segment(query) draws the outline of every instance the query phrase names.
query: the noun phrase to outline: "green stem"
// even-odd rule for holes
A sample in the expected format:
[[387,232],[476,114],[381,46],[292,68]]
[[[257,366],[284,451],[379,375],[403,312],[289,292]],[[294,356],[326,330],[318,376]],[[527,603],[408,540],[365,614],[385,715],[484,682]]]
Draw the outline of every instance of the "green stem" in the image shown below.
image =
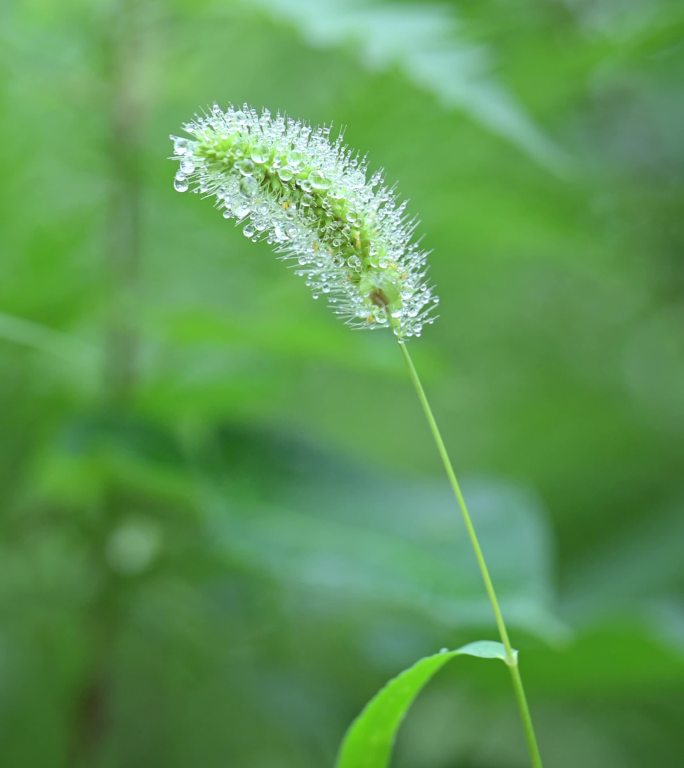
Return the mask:
[[459,507],[477,562],[494,615],[500,638],[505,650],[506,664],[510,671],[515,694],[527,742],[533,768],[543,768],[532,720],[518,665],[517,654],[512,648],[504,619],[489,571],[477,534],[435,418],[417,372],[405,343],[400,341],[400,346],[412,380]]

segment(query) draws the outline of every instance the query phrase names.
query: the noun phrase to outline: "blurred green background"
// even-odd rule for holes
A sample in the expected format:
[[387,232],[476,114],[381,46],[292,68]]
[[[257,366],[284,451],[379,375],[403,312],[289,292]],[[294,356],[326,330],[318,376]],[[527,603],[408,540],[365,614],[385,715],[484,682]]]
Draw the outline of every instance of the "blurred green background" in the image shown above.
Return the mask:
[[[346,140],[384,169],[421,218],[442,318],[411,346],[475,514],[522,662],[548,768],[684,765],[684,249],[684,6],[675,0],[388,1],[334,0],[71,0],[6,0],[0,6],[0,562],[0,764],[5,768],[329,767],[346,726],[383,682],[420,656],[495,634],[478,575],[422,416],[391,335],[346,330],[262,244],[254,245],[198,198],[173,192],[168,134],[213,100],[279,108],[298,118],[346,127]],[[507,674],[497,665],[457,660],[422,694],[400,734],[395,763],[400,768],[517,768],[527,761]]]

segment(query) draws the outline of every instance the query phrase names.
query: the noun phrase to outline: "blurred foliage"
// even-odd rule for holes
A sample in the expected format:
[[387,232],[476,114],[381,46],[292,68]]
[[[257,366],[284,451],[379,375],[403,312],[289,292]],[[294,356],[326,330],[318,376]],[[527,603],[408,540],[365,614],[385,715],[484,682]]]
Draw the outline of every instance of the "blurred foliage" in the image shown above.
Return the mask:
[[[136,0],[11,0],[0,5],[0,136],[4,150],[0,200],[0,752],[3,766],[294,766],[331,765],[344,729],[383,682],[418,657],[494,633],[473,562],[398,353],[388,335],[349,332],[261,245],[251,244],[207,206],[173,193],[168,136],[197,108],[218,100],[281,108],[300,118],[346,126],[346,139],[395,179],[422,221],[443,317],[413,349],[473,507],[521,656],[544,754],[553,768],[676,765],[684,751],[680,722],[684,705],[684,450],[684,143],[684,7],[674,0],[455,3]],[[525,766],[525,752],[506,675],[497,666],[464,659],[425,689],[398,739],[397,766]]]

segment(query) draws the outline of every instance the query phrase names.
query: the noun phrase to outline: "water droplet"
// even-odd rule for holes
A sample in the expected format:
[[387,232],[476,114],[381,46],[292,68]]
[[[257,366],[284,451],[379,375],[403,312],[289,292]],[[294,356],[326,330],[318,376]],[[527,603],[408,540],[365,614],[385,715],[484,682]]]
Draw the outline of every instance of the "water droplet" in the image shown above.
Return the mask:
[[188,144],[188,140],[183,138],[177,137],[171,137],[173,141],[174,150],[174,154],[179,155],[183,155],[187,152]]
[[176,175],[174,179],[174,187],[176,191],[181,192],[185,192],[189,187],[189,183],[185,175],[179,172]]
[[245,176],[251,176],[254,171],[254,164],[252,160],[248,158],[244,158],[237,163],[237,167],[241,174]]
[[244,227],[243,232],[243,234],[248,238],[253,238],[256,233],[256,231],[253,225],[252,224],[248,224]]
[[309,178],[312,188],[318,190],[327,190],[330,186],[330,181],[326,178],[322,172],[318,171],[314,171]]
[[195,168],[195,164],[192,158],[186,155],[180,162],[180,170],[185,174],[190,174],[194,172]]
[[279,168],[277,172],[281,180],[284,182],[290,181],[293,177],[293,172],[291,168],[287,165]]
[[266,163],[269,157],[269,152],[267,148],[263,147],[256,147],[252,149],[250,156],[253,162],[257,164],[262,164]]
[[289,153],[288,158],[288,164],[294,171],[298,170],[301,166],[304,159],[304,155],[300,152],[295,150]]
[[249,214],[251,210],[249,206],[242,203],[238,203],[233,207],[233,212],[237,220],[239,221],[245,218]]
[[257,192],[258,188],[258,182],[252,175],[248,175],[243,177],[240,182],[240,188],[241,192],[249,197],[253,195]]

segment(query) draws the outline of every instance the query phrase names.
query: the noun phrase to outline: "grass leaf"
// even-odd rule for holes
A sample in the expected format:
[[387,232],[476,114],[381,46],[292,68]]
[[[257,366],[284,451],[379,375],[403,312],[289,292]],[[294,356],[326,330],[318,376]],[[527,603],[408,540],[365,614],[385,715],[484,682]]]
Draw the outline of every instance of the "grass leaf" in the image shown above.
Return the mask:
[[335,768],[383,768],[389,765],[396,734],[412,703],[423,688],[448,661],[457,656],[466,655],[480,658],[505,660],[505,651],[500,643],[492,641],[477,641],[452,651],[445,650],[422,659],[390,681],[366,706],[350,727],[342,743]]

